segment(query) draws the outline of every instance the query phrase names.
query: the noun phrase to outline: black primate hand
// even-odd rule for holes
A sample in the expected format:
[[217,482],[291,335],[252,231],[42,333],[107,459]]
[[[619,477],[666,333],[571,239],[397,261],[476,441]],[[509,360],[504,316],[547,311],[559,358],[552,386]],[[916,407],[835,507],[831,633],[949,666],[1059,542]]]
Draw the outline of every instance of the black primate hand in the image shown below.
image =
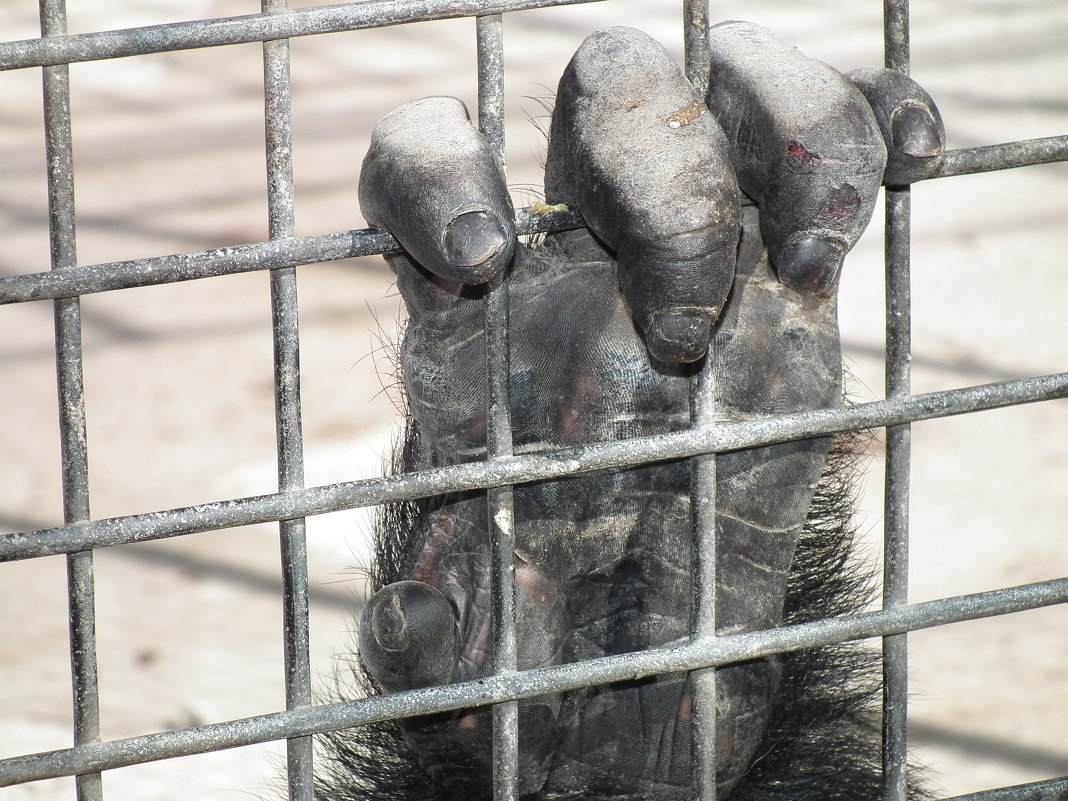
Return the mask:
[[[552,235],[533,250],[516,243],[511,203],[492,154],[455,98],[430,98],[405,105],[378,123],[361,175],[360,199],[368,221],[393,233],[405,251],[389,257],[410,316],[400,358],[412,420],[401,468],[407,470],[484,458],[486,432],[482,284],[510,268],[512,425],[517,449],[548,448],[667,432],[689,426],[688,382],[713,337],[718,416],[726,421],[833,406],[842,395],[835,297],[843,259],[870,220],[880,183],[910,182],[937,168],[944,142],[939,116],[929,97],[907,78],[882,70],[863,70],[846,77],[751,23],[729,23],[712,28],[713,90],[701,99],[661,46],[640,32],[618,27],[592,34],[581,47],[561,78],[547,149],[546,202],[577,206],[591,230]],[[519,661],[523,669],[685,642],[690,629],[692,515],[688,464],[672,463],[519,487],[515,494]],[[439,497],[395,512],[379,538],[378,590],[365,609],[360,631],[361,661],[380,689],[390,691],[470,679],[492,673],[488,539],[484,496]],[[689,798],[690,700],[686,675],[669,675],[521,703],[521,794],[531,797]],[[781,625],[795,554],[831,444],[822,438],[724,455],[718,459],[717,627],[725,634]],[[723,667],[718,684],[718,782],[730,794],[770,747],[769,728],[791,685],[779,658]],[[484,796],[489,786],[489,716],[485,709],[405,721],[398,744],[427,785],[424,797]]]

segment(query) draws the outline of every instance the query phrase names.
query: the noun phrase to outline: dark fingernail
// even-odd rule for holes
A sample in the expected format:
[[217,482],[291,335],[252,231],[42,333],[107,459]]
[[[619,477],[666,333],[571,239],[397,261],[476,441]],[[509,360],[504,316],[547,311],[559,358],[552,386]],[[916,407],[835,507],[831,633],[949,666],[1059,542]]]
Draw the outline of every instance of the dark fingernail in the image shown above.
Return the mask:
[[443,244],[445,256],[452,265],[470,269],[481,278],[478,268],[488,263],[508,243],[508,237],[498,220],[488,212],[474,211],[460,214],[449,223],[443,234]]
[[713,316],[711,312],[689,310],[676,312],[662,312],[654,316],[646,331],[647,345],[652,355],[659,360],[669,362],[692,362],[701,358],[706,352],[710,339]]
[[371,628],[377,642],[383,649],[390,651],[403,651],[408,647],[409,641],[406,618],[401,599],[399,595],[394,595],[383,603],[376,606],[372,613],[370,621]]
[[831,286],[840,268],[844,255],[844,247],[834,240],[813,236],[802,236],[787,245],[776,266],[780,282],[798,291],[821,291]]
[[942,154],[944,147],[944,142],[941,128],[928,110],[920,105],[909,104],[896,108],[891,117],[891,123],[894,146],[900,152],[913,157],[932,157]]

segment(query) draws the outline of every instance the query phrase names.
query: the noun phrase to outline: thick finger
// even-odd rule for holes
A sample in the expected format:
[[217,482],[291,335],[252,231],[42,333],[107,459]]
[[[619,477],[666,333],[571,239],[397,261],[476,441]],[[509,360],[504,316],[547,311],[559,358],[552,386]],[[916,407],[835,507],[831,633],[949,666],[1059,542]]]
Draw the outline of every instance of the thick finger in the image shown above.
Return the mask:
[[857,88],[833,68],[809,58],[769,30],[750,23],[732,22],[715,26],[709,31],[712,50],[712,86],[708,102],[727,136],[741,189],[759,205],[762,234],[780,281],[796,290],[827,292],[834,288],[844,255],[853,246],[869,222],[885,169],[886,149],[871,107]]
[[903,185],[931,177],[942,164],[945,145],[944,125],[936,105],[928,93],[909,77],[893,70],[871,67],[854,70],[845,75],[860,89],[871,106],[887,146],[888,156],[884,182],[889,185]]
[[707,349],[712,325],[721,311],[733,279],[739,228],[739,195],[729,162],[724,137],[697,93],[662,46],[640,31],[618,27],[592,33],[577,51],[561,79],[550,132],[546,170],[546,200],[577,205],[593,232],[616,254],[622,291],[654,357],[665,361],[688,362],[700,358]]
[[481,284],[502,271],[510,262],[515,244],[514,214],[504,180],[491,150],[470,122],[465,106],[456,98],[434,97],[410,102],[384,117],[375,127],[361,173],[359,188],[360,205],[369,223],[390,231],[413,260],[435,275],[452,282]]
[[451,680],[456,661],[455,618],[452,607],[439,590],[425,583],[414,581],[403,581],[385,586],[369,599],[362,612],[359,633],[360,656],[365,668],[386,691],[397,691],[444,684]]

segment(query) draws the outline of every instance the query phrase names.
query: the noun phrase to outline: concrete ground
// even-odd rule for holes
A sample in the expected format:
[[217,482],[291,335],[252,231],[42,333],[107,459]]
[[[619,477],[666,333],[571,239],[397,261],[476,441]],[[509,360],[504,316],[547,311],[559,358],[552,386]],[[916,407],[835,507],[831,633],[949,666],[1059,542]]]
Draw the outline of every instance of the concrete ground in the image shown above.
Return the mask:
[[[272,491],[275,486],[268,277],[259,273],[89,296],[82,300],[92,509],[95,518],[129,514]],[[72,68],[79,262],[86,264],[204,249],[265,239],[260,47],[246,45],[77,65]],[[96,556],[103,737],[109,739],[278,710],[283,705],[279,574],[275,527],[266,526],[100,550]],[[1058,165],[924,183],[914,188],[914,390],[925,391],[1068,369],[1068,264],[1064,223],[1068,216],[1068,166]],[[916,601],[1068,575],[1068,405],[1058,402],[914,425],[911,598]],[[1054,608],[911,635],[911,743],[938,791],[947,795],[1068,774],[1068,613]],[[416,96],[443,93],[474,100],[474,23],[467,19],[293,41],[294,131],[298,235],[362,227],[354,189],[371,125],[391,108]],[[1068,132],[1068,5],[1040,0],[945,0],[913,8],[913,73],[939,102],[953,148]],[[390,350],[397,326],[397,296],[379,258],[300,268],[303,403],[308,484],[348,480],[380,472],[394,419]],[[69,746],[70,708],[63,559],[50,558],[0,565],[0,756]],[[51,305],[41,302],[0,307],[0,531],[24,530],[61,523]],[[534,198],[545,114],[537,99],[550,96],[567,59],[588,31],[614,23],[641,27],[680,52],[680,2],[616,0],[593,5],[514,14],[506,23],[509,180],[519,204]],[[0,274],[49,268],[39,72],[0,73]],[[313,668],[325,688],[349,645],[352,611],[360,594],[366,515],[354,511],[309,519]],[[264,797],[277,782],[278,744],[113,771],[105,776],[106,798],[157,801]],[[713,20],[743,16],[774,27],[811,54],[844,69],[881,62],[880,2],[714,2]],[[849,261],[841,299],[844,340],[858,399],[882,395],[881,222],[877,218]],[[257,11],[249,0],[98,0],[70,5],[70,30],[83,31]],[[875,439],[863,500],[862,527],[875,549],[881,526],[881,439]],[[0,5],[3,39],[36,36],[36,2],[9,0]],[[73,780],[61,779],[2,791],[2,801],[73,799]]]

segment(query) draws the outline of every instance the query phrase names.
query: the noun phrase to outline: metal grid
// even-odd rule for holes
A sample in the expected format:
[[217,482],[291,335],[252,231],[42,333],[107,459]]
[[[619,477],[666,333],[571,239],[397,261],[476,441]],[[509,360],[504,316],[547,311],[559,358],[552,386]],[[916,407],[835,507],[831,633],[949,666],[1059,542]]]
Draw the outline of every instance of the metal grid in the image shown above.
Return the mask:
[[[477,16],[480,127],[503,163],[502,13],[592,0],[374,0],[290,11],[283,0],[263,0],[262,14],[66,36],[64,0],[41,0],[41,38],[0,44],[0,69],[43,68],[52,272],[0,278],[0,304],[53,298],[55,309],[65,525],[0,537],[0,561],[67,554],[75,705],[74,748],[0,760],[0,786],[75,774],[79,799],[102,799],[101,771],[156,760],[287,738],[290,799],[312,798],[312,734],[374,721],[494,703],[494,797],[517,799],[517,699],[669,671],[695,670],[695,794],[703,800],[715,798],[714,702],[716,666],[742,659],[861,638],[884,638],[884,770],[887,801],[906,798],[907,631],[1068,602],[1068,578],[910,605],[907,600],[910,422],[1068,396],[1068,372],[923,395],[910,395],[910,189],[886,188],[887,399],[847,408],[793,414],[767,420],[710,426],[712,387],[707,375],[694,380],[691,431],[533,455],[513,456],[508,416],[507,281],[492,287],[486,308],[490,436],[487,461],[370,480],[304,488],[300,411],[295,266],[387,252],[398,247],[389,235],[373,229],[294,237],[288,37],[454,17]],[[78,295],[255,270],[271,270],[279,493],[102,520],[90,520]],[[270,241],[208,251],[86,266],[76,263],[68,63],[121,56],[263,41]],[[111,742],[100,742],[94,624],[93,548],[278,520],[281,533],[285,604],[286,711]],[[308,644],[308,589],[304,519],[307,515],[469,489],[486,489],[494,527],[495,675],[481,681],[319,706],[312,705]],[[519,483],[680,457],[694,457],[697,493],[698,592],[693,639],[683,646],[522,672],[516,669],[512,573],[511,486]],[[714,637],[715,453],[793,439],[875,427],[887,427],[883,609],[791,627],[722,637]],[[1068,159],[1068,135],[950,152],[936,178]],[[702,90],[708,77],[707,0],[685,0],[686,70]],[[909,72],[908,1],[884,0],[885,64]],[[977,799],[1068,799],[1067,778],[958,797]],[[572,212],[532,216],[522,211],[516,224],[520,234],[577,227],[583,222]]]

